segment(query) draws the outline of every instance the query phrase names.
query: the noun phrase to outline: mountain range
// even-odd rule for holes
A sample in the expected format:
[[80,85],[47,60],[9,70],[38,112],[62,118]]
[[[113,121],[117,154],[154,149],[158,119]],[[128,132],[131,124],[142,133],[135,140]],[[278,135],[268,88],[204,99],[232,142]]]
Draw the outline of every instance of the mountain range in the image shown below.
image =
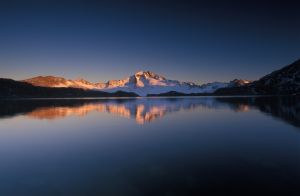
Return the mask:
[[19,81],[8,79],[0,79],[0,97],[4,98],[7,97],[93,97],[138,96],[182,96],[215,95],[285,95],[300,94],[300,59],[293,63],[262,77],[258,80],[254,81],[235,79],[229,82],[216,82],[199,85],[192,82],[185,82],[168,79],[163,76],[150,71],[139,71],[132,75],[124,79],[118,80],[110,80],[106,82],[93,83],[83,79],[72,80],[54,76],[40,76]]
[[119,91],[136,93],[140,96],[146,96],[150,94],[157,94],[166,93],[172,91],[188,94],[195,93],[212,93],[221,88],[242,86],[251,82],[247,80],[240,80],[236,79],[227,83],[221,82],[216,82],[200,85],[190,82],[183,82],[176,80],[170,80],[165,77],[150,71],[139,71],[131,76],[124,79],[118,80],[110,80],[105,83],[92,83],[84,79],[73,80],[67,79],[61,77],[49,76],[40,76],[24,80],[22,81],[36,86],[57,88],[68,87],[85,89],[94,90],[98,90],[113,93]]

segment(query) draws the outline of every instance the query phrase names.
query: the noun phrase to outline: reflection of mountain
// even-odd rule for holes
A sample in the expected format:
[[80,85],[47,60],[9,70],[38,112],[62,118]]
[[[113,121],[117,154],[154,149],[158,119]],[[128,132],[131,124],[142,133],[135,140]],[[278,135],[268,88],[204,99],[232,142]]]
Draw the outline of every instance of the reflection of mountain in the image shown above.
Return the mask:
[[263,112],[282,119],[287,122],[296,126],[300,127],[300,102],[299,97],[294,96],[292,97],[234,97],[214,98],[210,97],[180,98],[144,98],[108,99],[71,99],[41,100],[0,101],[0,118],[14,116],[19,114],[23,114],[31,118],[40,119],[47,119],[52,120],[60,118],[64,118],[70,116],[84,116],[93,111],[100,112],[105,112],[132,119],[135,119],[136,123],[143,124],[146,122],[151,122],[170,113],[186,110],[192,110],[196,108],[205,109],[214,109],[227,108],[239,112],[244,112],[253,109],[258,109]]
[[136,122],[140,124],[144,124],[146,122],[150,122],[156,119],[165,115],[166,111],[166,107],[153,107],[148,111],[144,110],[146,109],[144,105],[137,105],[134,111],[127,107],[123,104],[117,104],[95,103],[91,103],[89,104],[85,104],[81,106],[75,107],[66,107],[44,108],[40,108],[26,114],[27,116],[38,119],[48,119],[50,120],[58,118],[62,118],[73,115],[80,116],[84,116],[93,111],[102,112],[107,112],[111,114],[115,114],[122,117],[131,118],[135,118]]
[[26,116],[37,119],[46,119],[50,120],[72,116],[84,116],[93,111],[100,112],[105,112],[128,118],[135,119],[137,124],[143,124],[146,122],[150,122],[162,117],[169,113],[184,110],[189,110],[193,109],[197,107],[216,107],[218,106],[213,106],[214,102],[210,99],[201,98],[203,99],[134,99],[112,100],[87,100],[81,105],[67,105],[65,106],[61,105],[53,107],[46,107],[42,106],[35,109],[26,113]]
[[167,99],[149,98],[143,98],[133,99],[129,98],[123,99],[62,99],[35,100],[3,101],[0,102],[0,106],[2,109],[0,112],[0,117],[7,117],[19,114],[24,114],[30,118],[51,120],[71,116],[84,116],[93,111],[101,112],[105,112],[128,118],[135,119],[137,123],[142,124],[146,122],[151,122],[164,116],[169,113],[185,110],[191,110],[197,107],[208,108],[218,108],[225,104],[217,102],[215,99],[203,97],[204,98],[171,98]]

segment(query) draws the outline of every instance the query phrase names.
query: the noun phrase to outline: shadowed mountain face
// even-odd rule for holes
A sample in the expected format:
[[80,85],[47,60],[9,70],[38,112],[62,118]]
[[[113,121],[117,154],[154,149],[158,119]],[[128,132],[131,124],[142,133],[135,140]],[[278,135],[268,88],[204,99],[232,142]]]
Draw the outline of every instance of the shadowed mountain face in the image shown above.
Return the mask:
[[258,110],[268,115],[275,117],[295,126],[300,128],[300,98],[297,96],[293,96],[289,97],[221,97],[215,98],[211,97],[193,98],[141,98],[137,99],[133,98],[117,99],[71,99],[41,100],[25,100],[3,101],[0,102],[0,118],[11,117],[17,115],[24,115],[30,118],[42,120],[52,120],[74,116],[83,117],[94,111],[99,112],[105,112],[130,119],[134,119],[136,123],[141,124],[153,122],[168,115],[168,114],[185,110],[189,111],[198,108],[209,110],[228,109],[238,112],[246,112],[252,110]]
[[299,60],[279,70],[275,71],[270,74],[263,77],[259,80],[252,85],[254,85],[257,92],[273,94],[287,94],[300,93],[300,60]]
[[216,90],[215,94],[226,95],[231,95],[254,94],[258,94],[262,95],[266,94],[270,95],[279,95],[277,94],[283,95],[300,94],[300,59],[291,64],[286,66],[263,77],[258,80],[248,84],[241,86],[236,86],[227,88],[223,88]]

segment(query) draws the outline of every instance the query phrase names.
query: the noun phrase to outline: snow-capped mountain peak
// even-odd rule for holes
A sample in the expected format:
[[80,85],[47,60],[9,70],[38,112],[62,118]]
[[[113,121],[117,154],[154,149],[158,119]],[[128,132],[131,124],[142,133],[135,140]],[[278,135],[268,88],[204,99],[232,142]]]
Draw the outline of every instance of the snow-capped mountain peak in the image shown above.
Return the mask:
[[165,80],[167,79],[163,76],[162,76],[150,71],[139,71],[137,72],[133,75],[137,78],[143,78],[147,79],[150,78],[158,80]]
[[166,81],[168,80],[164,77],[160,75],[153,73],[155,72],[147,71],[139,71],[132,75],[133,76],[129,77],[129,81],[128,85],[132,86],[132,85],[138,88],[139,87],[145,87],[150,85],[151,86],[166,86]]
[[115,92],[119,90],[129,92],[133,92],[141,96],[145,96],[148,94],[158,94],[173,91],[184,93],[211,93],[218,89],[218,88],[222,88],[226,87],[230,83],[222,83],[218,82],[202,85],[198,85],[192,82],[184,82],[176,80],[170,80],[163,76],[150,71],[139,71],[131,76],[122,80],[111,80],[104,84],[100,90],[111,92]]

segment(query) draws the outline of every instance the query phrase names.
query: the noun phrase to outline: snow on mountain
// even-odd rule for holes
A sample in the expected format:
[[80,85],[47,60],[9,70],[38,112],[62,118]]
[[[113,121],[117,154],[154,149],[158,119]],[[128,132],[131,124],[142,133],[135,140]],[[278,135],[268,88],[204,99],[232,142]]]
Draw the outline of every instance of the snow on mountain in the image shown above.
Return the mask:
[[197,85],[193,83],[181,82],[174,80],[169,80],[162,76],[149,71],[140,71],[129,77],[122,80],[112,80],[107,82],[104,88],[100,89],[108,92],[114,92],[120,90],[130,92],[135,92],[141,96],[145,96],[148,94],[157,94],[172,91],[185,92],[187,93],[200,92],[204,90]]
[[119,90],[129,92],[133,92],[141,96],[145,96],[148,94],[158,94],[173,91],[189,94],[190,93],[212,93],[216,90],[220,88],[224,88],[230,85],[236,85],[238,81],[243,81],[241,80],[235,80],[229,83],[215,82],[202,85],[198,85],[192,82],[181,82],[176,80],[172,80],[168,79],[163,76],[154,73],[150,71],[139,71],[133,75],[123,80],[112,80],[104,83],[102,88],[98,88],[104,91],[110,92],[114,92]]
[[190,82],[182,82],[175,80],[170,80],[160,75],[154,73],[150,71],[140,71],[127,78],[120,80],[110,80],[105,83],[92,83],[87,81],[83,79],[73,80],[68,80],[60,77],[48,76],[39,76],[34,78],[23,80],[36,86],[53,87],[69,87],[78,88],[99,90],[107,92],[114,92],[118,91],[133,92],[141,96],[145,96],[148,94],[158,94],[173,91],[184,93],[212,93],[218,89],[236,85],[242,85],[248,83],[248,81],[238,80],[234,80],[228,83],[216,82],[200,85]]

